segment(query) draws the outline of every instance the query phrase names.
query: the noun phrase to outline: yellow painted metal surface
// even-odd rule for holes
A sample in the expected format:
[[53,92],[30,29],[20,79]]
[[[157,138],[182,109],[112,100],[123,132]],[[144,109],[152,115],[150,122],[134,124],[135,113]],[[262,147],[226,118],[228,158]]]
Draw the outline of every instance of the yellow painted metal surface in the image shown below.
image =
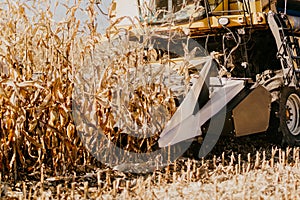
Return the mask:
[[[178,33],[183,35],[195,37],[203,36],[209,34],[217,33],[219,29],[223,28],[218,20],[221,18],[228,18],[229,22],[225,27],[232,28],[242,28],[247,27],[255,29],[267,29],[268,27],[266,18],[266,14],[263,9],[267,9],[266,5],[265,0],[248,0],[240,1],[224,0],[219,3],[210,13],[205,13],[202,19],[195,20],[183,22],[173,22],[172,26],[168,25],[160,24],[155,23],[155,19],[152,23],[149,23],[148,25],[157,27],[156,32],[162,34],[169,34],[169,31]],[[134,31],[132,25],[130,26],[123,26],[126,30]],[[215,3],[215,0],[209,0],[209,4],[212,5]],[[110,30],[110,32],[114,32],[114,30]],[[245,2],[245,4],[242,3]]]
[[225,26],[229,28],[236,27],[236,28],[243,27],[251,27],[256,29],[261,28],[266,29],[268,25],[267,26],[266,16],[262,9],[262,5],[261,0],[246,0],[248,8],[248,12],[244,11],[246,10],[245,6],[242,2],[238,1],[233,2],[229,3],[230,0],[225,0],[219,4],[216,8],[212,10],[210,14],[205,14],[203,19],[181,23],[176,24],[172,27],[160,27],[159,31],[163,32],[167,30],[181,31],[184,34],[188,33],[191,36],[199,36],[204,35],[215,30],[222,28],[218,21],[221,18],[229,18],[229,24]]

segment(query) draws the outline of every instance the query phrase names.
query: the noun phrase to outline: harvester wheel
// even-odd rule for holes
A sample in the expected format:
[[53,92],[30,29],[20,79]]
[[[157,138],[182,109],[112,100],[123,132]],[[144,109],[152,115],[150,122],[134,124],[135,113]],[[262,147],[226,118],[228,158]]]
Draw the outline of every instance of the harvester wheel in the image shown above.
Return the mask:
[[292,145],[299,145],[300,143],[300,91],[295,89],[296,88],[288,87],[284,87],[281,92],[280,96],[279,105],[279,115],[280,127],[283,137],[283,144]]
[[269,125],[267,132],[267,136],[270,142],[277,144],[281,144],[283,140],[282,132],[280,130],[279,132],[280,121],[278,117],[279,109],[279,103],[276,101],[271,104],[270,120]]

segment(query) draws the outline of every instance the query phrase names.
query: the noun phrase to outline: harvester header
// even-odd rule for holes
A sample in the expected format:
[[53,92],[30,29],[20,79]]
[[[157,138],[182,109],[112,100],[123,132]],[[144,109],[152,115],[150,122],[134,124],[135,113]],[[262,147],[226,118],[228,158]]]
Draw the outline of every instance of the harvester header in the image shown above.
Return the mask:
[[[300,144],[300,93],[299,89],[300,83],[300,52],[298,35],[300,27],[300,0],[294,0],[194,0],[152,0],[148,1],[142,0],[137,0],[138,11],[140,21],[151,27],[155,27],[156,34],[167,36],[171,32],[180,32],[175,39],[154,37],[150,42],[151,48],[145,49],[146,59],[151,63],[159,63],[166,55],[176,63],[180,63],[184,54],[177,49],[182,49],[182,45],[189,46],[191,51],[195,46],[189,44],[191,39],[204,49],[210,64],[205,64],[197,68],[196,72],[199,76],[198,80],[194,80],[188,94],[180,104],[177,110],[160,135],[159,145],[163,147],[200,136],[207,138],[208,134],[217,134],[207,132],[210,121],[220,116],[220,112],[226,113],[223,122],[218,125],[222,127],[222,133],[228,133],[240,136],[258,133],[269,133],[271,138],[275,138],[281,142],[291,144]],[[198,58],[196,57],[188,61],[203,60],[203,54]],[[154,51],[150,59],[146,58],[149,53]],[[213,67],[217,72],[211,72]],[[144,42],[143,38],[137,42]]]

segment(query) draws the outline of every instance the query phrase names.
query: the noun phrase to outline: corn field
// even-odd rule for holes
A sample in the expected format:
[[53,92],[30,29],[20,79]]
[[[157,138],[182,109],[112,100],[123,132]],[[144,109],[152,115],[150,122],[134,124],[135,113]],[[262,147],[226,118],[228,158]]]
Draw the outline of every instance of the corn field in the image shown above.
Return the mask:
[[253,155],[249,153],[243,156],[240,154],[233,153],[230,155],[223,153],[219,156],[214,156],[210,159],[180,159],[163,169],[142,175],[137,175],[119,172],[109,169],[95,169],[91,172],[80,175],[75,173],[69,176],[59,176],[51,177],[44,175],[42,170],[40,174],[40,180],[36,181],[30,181],[28,180],[16,183],[13,187],[9,187],[6,182],[1,182],[1,192],[11,198],[22,199],[139,199],[143,198],[150,199],[237,199],[299,199],[299,148],[287,148],[284,150],[275,148],[271,148],[267,151],[258,151]]
[[[89,18],[85,23],[76,18],[80,2],[75,1],[74,6],[68,8],[63,21],[57,22],[53,19],[54,13],[49,9],[47,1],[34,0],[30,5],[21,1],[7,0],[0,3],[0,109],[0,140],[0,197],[6,199],[158,199],[186,199],[190,198],[205,199],[298,199],[300,194],[299,183],[299,148],[282,149],[269,146],[265,149],[249,148],[251,153],[230,150],[204,159],[181,158],[169,165],[141,175],[120,172],[100,162],[90,153],[92,148],[106,146],[96,139],[99,134],[86,127],[83,122],[87,120],[97,123],[105,136],[124,149],[138,153],[142,151],[150,152],[154,150],[159,134],[176,109],[175,97],[185,96],[189,89],[190,76],[188,71],[193,70],[187,60],[191,58],[193,52],[188,52],[183,45],[185,62],[180,66],[176,66],[165,56],[155,68],[151,67],[145,56],[144,48],[151,54],[151,37],[156,36],[155,30],[143,24],[132,24],[132,28],[136,29],[135,38],[146,37],[142,43],[129,42],[123,29],[116,27],[124,18],[118,19],[109,26],[105,34],[98,33],[96,19],[97,12],[93,1],[87,2],[85,10]],[[142,139],[122,134],[128,132],[143,135]],[[96,117],[77,117],[92,112]],[[79,130],[84,130],[86,134],[84,138],[80,137]],[[93,106],[88,105],[91,98]]]
[[[71,114],[72,101],[71,101],[73,85],[72,81],[74,72],[79,64],[77,60],[83,57],[85,52],[95,43],[94,38],[90,37],[75,58],[76,45],[83,45],[78,33],[79,21],[74,18],[75,9],[70,9],[65,23],[53,24],[50,11],[38,11],[38,8],[30,8],[24,3],[12,1],[1,2],[1,28],[0,56],[1,70],[1,149],[0,155],[2,176],[6,179],[19,179],[24,172],[34,174],[41,169],[43,165],[51,166],[51,173],[62,174],[77,164],[81,165],[85,162],[90,162],[88,154],[84,149],[76,133]],[[35,14],[31,16],[26,15],[28,9]],[[95,34],[91,24],[90,31],[91,35]]]

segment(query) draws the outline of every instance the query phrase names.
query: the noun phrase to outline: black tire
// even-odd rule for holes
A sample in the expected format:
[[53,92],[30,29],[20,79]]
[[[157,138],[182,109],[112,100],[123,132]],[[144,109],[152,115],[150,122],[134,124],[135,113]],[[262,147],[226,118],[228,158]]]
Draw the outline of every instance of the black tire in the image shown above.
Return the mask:
[[281,91],[280,95],[279,104],[279,110],[278,114],[280,126],[280,128],[283,138],[283,144],[290,145],[299,145],[300,143],[300,91],[295,89],[296,88],[288,87],[284,87]]
[[270,118],[269,125],[267,132],[266,132],[268,140],[272,143],[276,144],[277,145],[281,145],[283,140],[282,132],[281,132],[279,128],[280,126],[280,121],[278,117],[279,107],[279,103],[276,101],[272,103],[271,106]]

